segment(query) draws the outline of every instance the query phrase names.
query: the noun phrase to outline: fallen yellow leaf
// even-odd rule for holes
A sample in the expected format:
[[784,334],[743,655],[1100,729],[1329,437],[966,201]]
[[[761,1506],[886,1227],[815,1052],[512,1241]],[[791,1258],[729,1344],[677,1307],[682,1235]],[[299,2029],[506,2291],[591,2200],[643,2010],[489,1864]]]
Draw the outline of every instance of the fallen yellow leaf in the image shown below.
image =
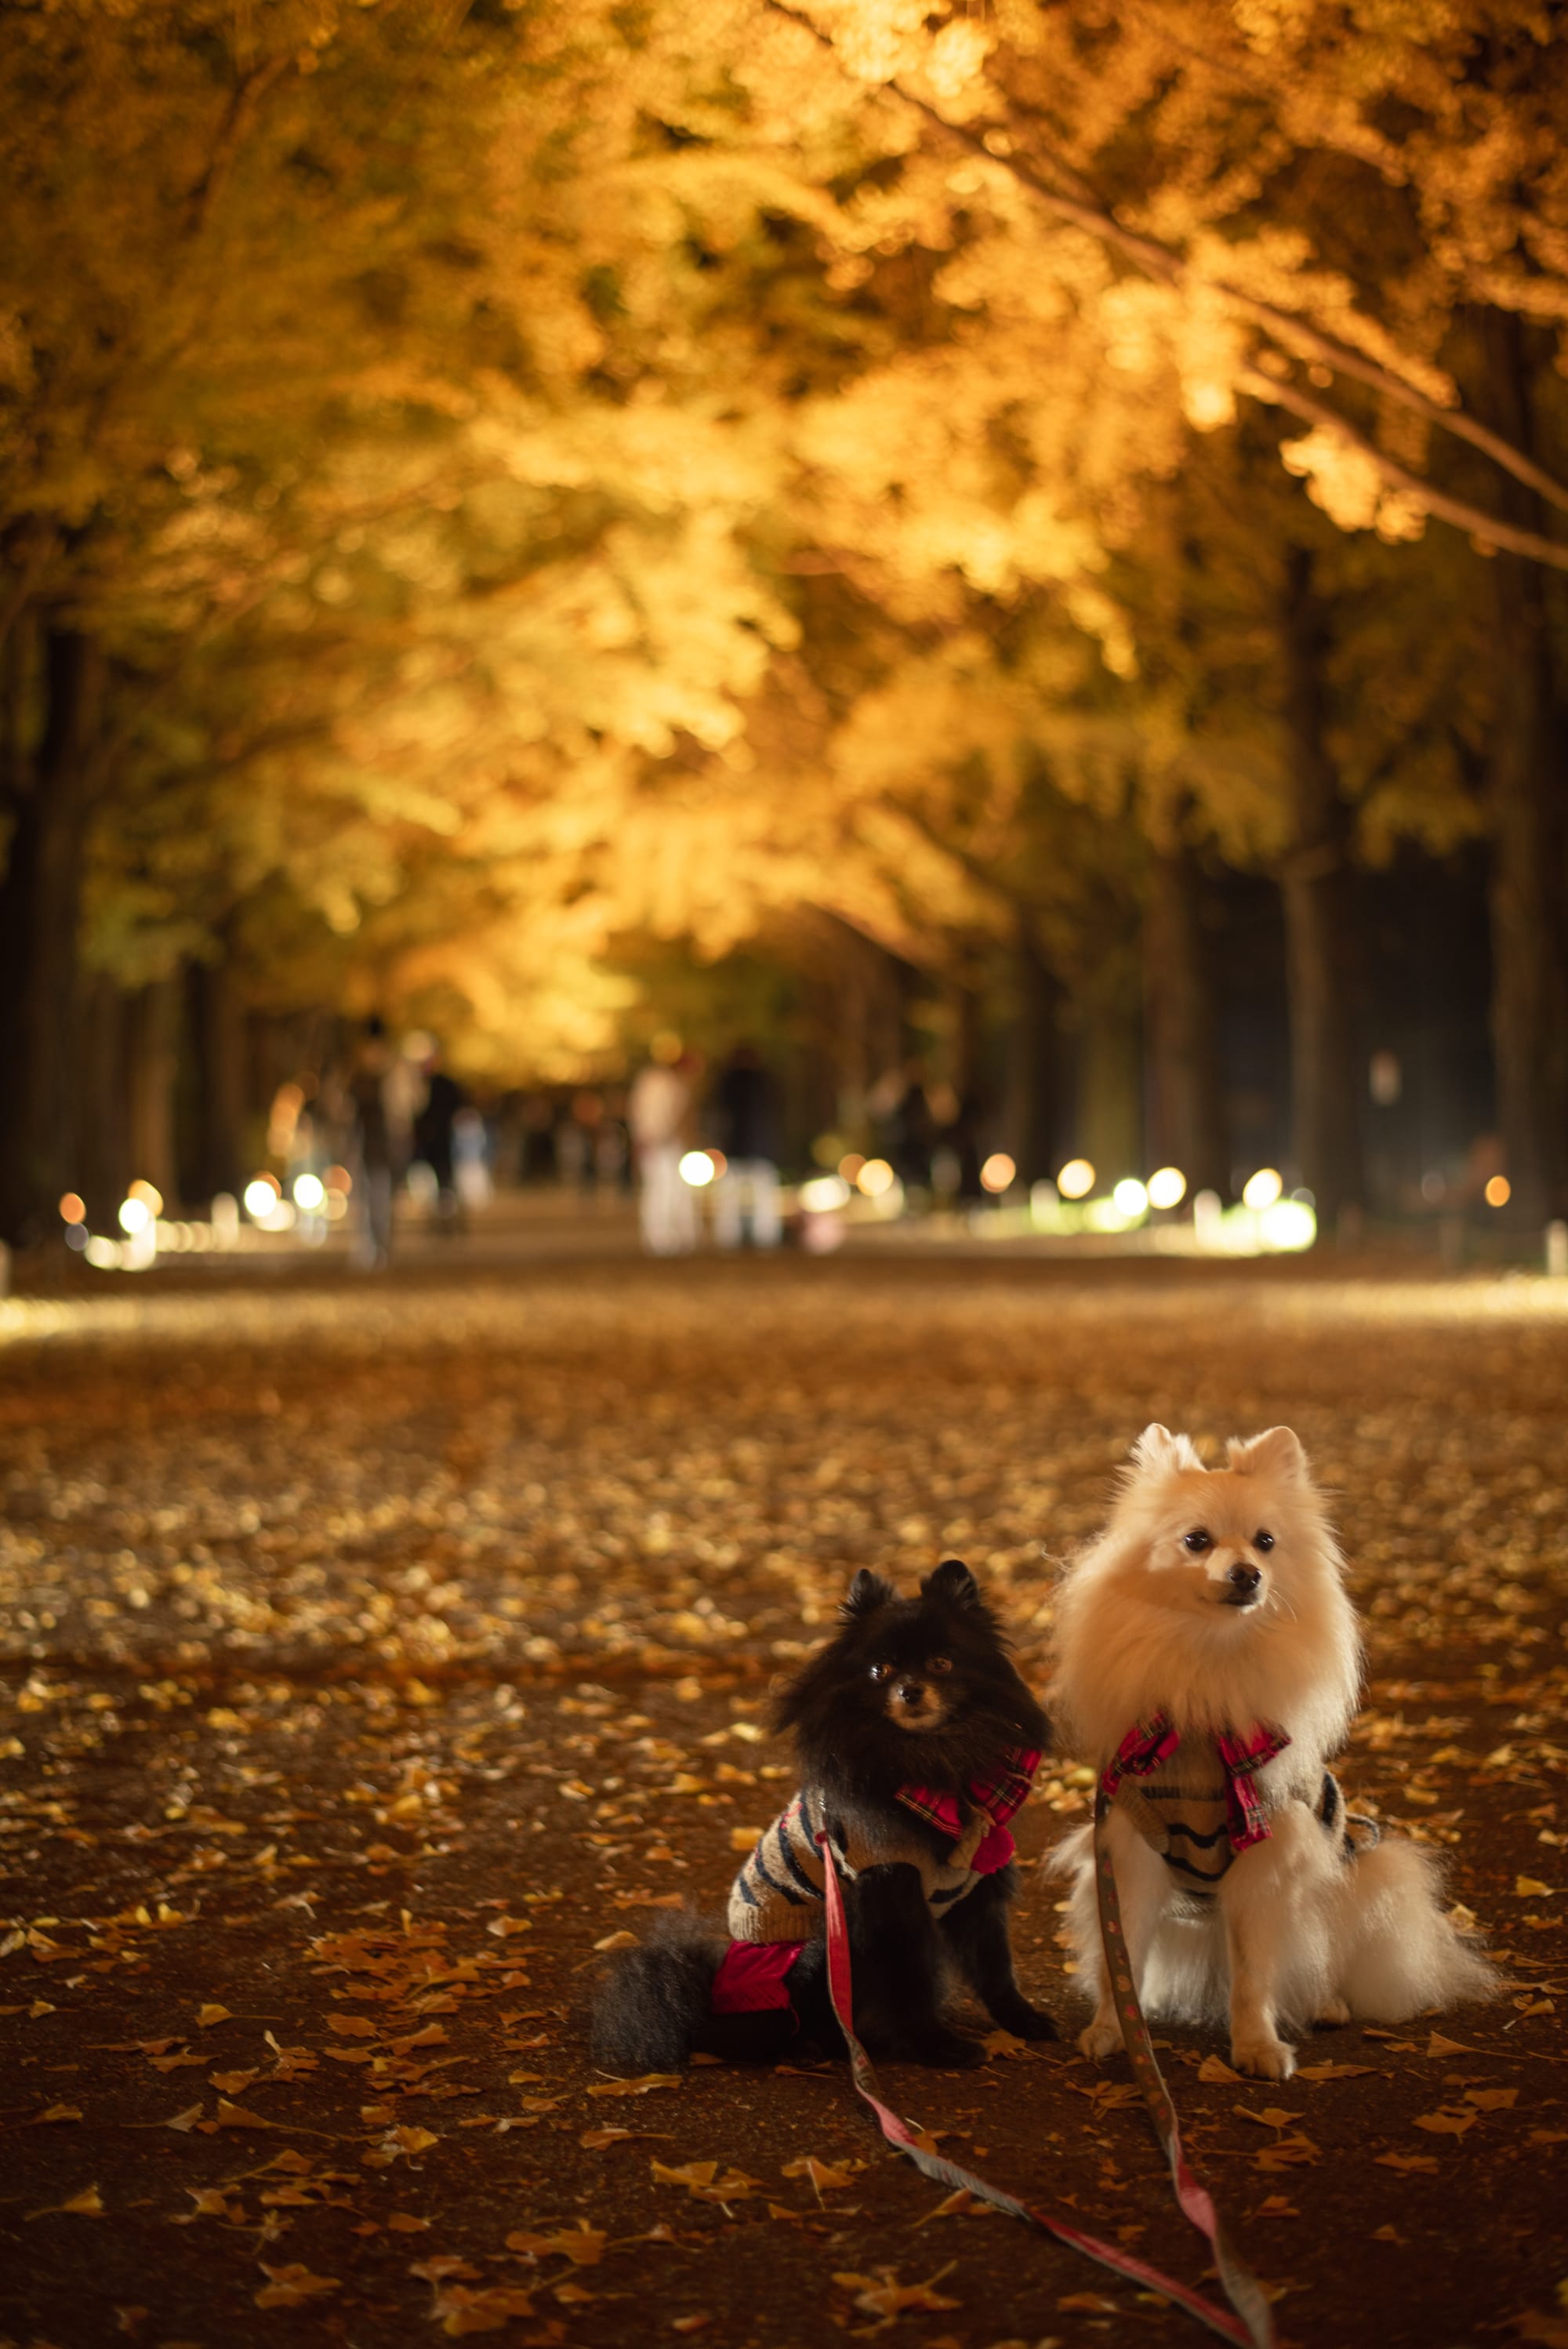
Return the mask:
[[263,2261],[260,2265],[272,2281],[254,2295],[254,2304],[262,2308],[293,2308],[335,2292],[342,2287],[339,2279],[314,2274],[299,2261],[276,2268]]

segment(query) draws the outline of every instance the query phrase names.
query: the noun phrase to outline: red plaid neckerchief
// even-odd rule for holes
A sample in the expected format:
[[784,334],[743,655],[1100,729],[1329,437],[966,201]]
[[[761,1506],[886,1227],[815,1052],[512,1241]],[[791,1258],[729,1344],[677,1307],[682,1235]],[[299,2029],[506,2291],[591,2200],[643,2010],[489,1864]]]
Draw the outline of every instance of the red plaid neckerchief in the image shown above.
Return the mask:
[[[1255,1773],[1292,1744],[1284,1732],[1255,1723],[1248,1733],[1219,1732],[1213,1740],[1224,1775],[1228,1843],[1235,1855],[1273,1835],[1255,1784]],[[1138,1720],[1102,1774],[1099,1791],[1113,1800],[1122,1776],[1149,1776],[1175,1753],[1182,1738],[1163,1714],[1156,1713],[1149,1721]]]
[[[974,1873],[989,1874],[1002,1868],[1013,1856],[1016,1847],[1006,1823],[1023,1806],[1030,1793],[1041,1757],[1040,1750],[1008,1749],[1001,1764],[989,1775],[969,1779],[963,1792],[971,1806],[985,1813],[993,1823],[969,1863]],[[942,1831],[955,1844],[961,1837],[965,1823],[957,1794],[906,1785],[898,1791],[897,1801]]]

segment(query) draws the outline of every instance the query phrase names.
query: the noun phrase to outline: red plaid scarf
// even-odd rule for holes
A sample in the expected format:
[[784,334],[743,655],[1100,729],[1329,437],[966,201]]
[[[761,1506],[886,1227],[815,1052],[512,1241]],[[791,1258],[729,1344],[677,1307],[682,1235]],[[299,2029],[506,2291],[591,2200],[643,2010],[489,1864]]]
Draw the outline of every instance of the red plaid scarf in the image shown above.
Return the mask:
[[[1256,1723],[1244,1735],[1229,1731],[1216,1734],[1213,1741],[1224,1773],[1227,1817],[1227,1838],[1233,1852],[1237,1854],[1273,1835],[1255,1783],[1256,1771],[1288,1747],[1291,1739],[1280,1730]],[[1102,1774],[1099,1790],[1110,1800],[1125,1775],[1147,1776],[1174,1754],[1182,1738],[1163,1714],[1136,1723]]]
[[[1041,1756],[1039,1750],[1009,1749],[995,1773],[969,1780],[963,1792],[971,1809],[984,1812],[993,1823],[978,1847],[970,1864],[975,1872],[986,1875],[1003,1868],[1013,1856],[1016,1846],[1006,1824],[1023,1806],[1031,1792]],[[907,1785],[898,1791],[898,1801],[957,1843],[965,1823],[958,1794]]]

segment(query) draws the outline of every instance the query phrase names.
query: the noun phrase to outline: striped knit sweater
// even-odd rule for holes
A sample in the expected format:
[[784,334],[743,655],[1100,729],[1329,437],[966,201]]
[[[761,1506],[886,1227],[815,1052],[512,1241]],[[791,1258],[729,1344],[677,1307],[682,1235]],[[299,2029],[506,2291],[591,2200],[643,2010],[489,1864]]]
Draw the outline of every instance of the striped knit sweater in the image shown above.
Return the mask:
[[[1161,1714],[1136,1723],[1102,1776],[1101,1788],[1188,1889],[1202,1895],[1213,1891],[1239,1853],[1271,1837],[1267,1801],[1257,1783],[1257,1773],[1292,1742],[1283,1732],[1257,1723],[1248,1733],[1181,1736]],[[1337,1781],[1326,1771],[1315,1814],[1327,1833],[1341,1839],[1346,1857],[1355,1855]]]
[[[1015,1847],[1005,1824],[1027,1796],[1039,1755],[1019,1752],[991,1780],[970,1783],[962,1811],[954,1797],[935,1797],[913,1786],[901,1790],[899,1799],[913,1814],[907,1838],[894,1832],[873,1847],[854,1835],[832,1847],[841,1873],[850,1878],[870,1866],[903,1861],[917,1868],[928,1904],[938,1914],[968,1894],[985,1876],[1006,1865]],[[727,1928],[735,1940],[749,1943],[803,1942],[822,1934],[824,1864],[816,1838],[825,1825],[825,1806],[820,1791],[804,1787],[764,1833],[734,1879],[728,1905]],[[937,1859],[913,1824],[917,1816],[938,1825],[954,1837],[945,1859]]]

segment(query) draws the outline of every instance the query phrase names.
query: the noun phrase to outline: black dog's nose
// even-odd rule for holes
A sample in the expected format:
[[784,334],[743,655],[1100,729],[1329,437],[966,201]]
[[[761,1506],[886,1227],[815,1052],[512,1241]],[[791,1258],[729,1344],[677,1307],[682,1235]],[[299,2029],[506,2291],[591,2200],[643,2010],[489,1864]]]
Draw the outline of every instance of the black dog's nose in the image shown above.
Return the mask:
[[1233,1590],[1239,1595],[1249,1595],[1257,1588],[1263,1579],[1260,1568],[1239,1560],[1228,1568],[1227,1580]]
[[916,1680],[909,1679],[899,1682],[896,1692],[900,1701],[907,1704],[918,1704],[926,1694],[925,1684]]

